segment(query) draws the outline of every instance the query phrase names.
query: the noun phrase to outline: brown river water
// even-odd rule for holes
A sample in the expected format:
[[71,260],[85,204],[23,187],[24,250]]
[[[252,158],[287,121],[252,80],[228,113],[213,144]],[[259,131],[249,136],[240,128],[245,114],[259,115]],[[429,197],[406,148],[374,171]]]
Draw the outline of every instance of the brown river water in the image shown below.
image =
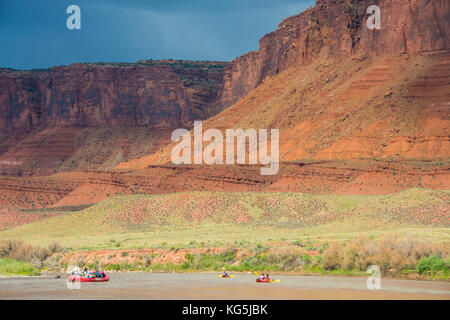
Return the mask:
[[81,283],[79,289],[68,289],[65,277],[57,279],[53,276],[41,277],[0,278],[0,299],[147,299],[154,300],[160,299],[227,300],[238,299],[257,300],[290,299],[300,300],[329,299],[335,300],[358,299],[437,299],[450,300],[450,282],[381,279],[381,290],[368,290],[366,284],[367,278],[361,277],[296,276],[290,275],[273,276],[274,279],[280,279],[280,282],[267,284],[255,282],[255,276],[247,274],[236,274],[234,278],[226,279],[218,278],[217,274],[205,273],[183,274],[145,273],[112,273],[110,282],[102,283]]

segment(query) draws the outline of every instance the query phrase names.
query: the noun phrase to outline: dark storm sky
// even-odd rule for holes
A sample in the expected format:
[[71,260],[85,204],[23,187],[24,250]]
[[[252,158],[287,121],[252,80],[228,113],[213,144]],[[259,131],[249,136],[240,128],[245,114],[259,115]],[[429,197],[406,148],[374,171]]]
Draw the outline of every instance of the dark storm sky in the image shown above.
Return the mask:
[[[162,59],[166,58],[198,60],[219,60],[228,61],[248,51],[257,49],[259,38],[265,34],[274,30],[283,18],[299,13],[314,4],[315,0],[135,0],[122,1],[115,0],[0,0],[0,66],[19,69],[43,68],[58,65],[65,65],[77,62],[97,62],[101,61],[122,62],[134,62],[141,59]],[[66,8],[73,3],[81,7],[81,30],[68,30],[66,26]]]

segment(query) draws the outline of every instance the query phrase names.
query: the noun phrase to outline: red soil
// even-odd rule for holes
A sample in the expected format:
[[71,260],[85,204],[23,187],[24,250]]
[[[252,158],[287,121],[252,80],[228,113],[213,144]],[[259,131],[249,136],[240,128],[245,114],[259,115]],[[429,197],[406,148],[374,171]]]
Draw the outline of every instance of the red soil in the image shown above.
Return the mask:
[[[117,264],[125,263],[132,264],[138,262],[142,262],[150,259],[152,264],[162,264],[166,263],[179,264],[187,260],[185,257],[187,253],[194,255],[195,254],[219,254],[225,252],[227,248],[194,248],[192,249],[169,250],[161,249],[151,249],[129,250],[102,250],[86,252],[67,252],[60,255],[59,263],[78,264],[86,263],[87,264],[92,264],[96,262],[100,265]],[[241,250],[237,250],[236,255],[238,259],[244,254],[249,254],[245,251]]]
[[22,225],[30,223],[46,218],[54,216],[59,215],[59,213],[48,213],[50,212],[40,213],[24,212],[17,210],[12,210],[5,208],[0,208],[0,230],[11,228]]
[[[404,162],[365,160],[367,161],[327,161],[311,163],[282,163],[278,174],[274,176],[261,176],[259,166],[151,166],[144,170],[133,171],[127,170],[64,173],[49,177],[18,178],[0,177],[0,207],[19,208],[35,208],[69,206],[94,203],[114,196],[136,194],[160,194],[185,191],[280,192],[296,192],[324,194],[328,193],[343,194],[386,194],[416,187],[444,190],[450,189],[449,169],[450,165],[421,162]],[[200,206],[197,212],[199,219],[203,214]]]

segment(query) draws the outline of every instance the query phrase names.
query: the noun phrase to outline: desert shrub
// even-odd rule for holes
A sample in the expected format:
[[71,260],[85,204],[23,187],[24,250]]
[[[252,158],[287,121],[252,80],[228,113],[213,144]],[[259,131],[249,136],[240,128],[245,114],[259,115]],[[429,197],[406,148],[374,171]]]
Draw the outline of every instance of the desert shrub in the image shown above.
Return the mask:
[[57,269],[58,265],[58,261],[57,257],[51,256],[42,262],[42,266],[45,266],[45,268],[53,270]]
[[107,268],[109,270],[117,271],[121,270],[121,265],[119,264],[109,264]]
[[301,259],[302,259],[302,260],[305,265],[307,265],[311,264],[312,260],[311,258],[308,254],[304,254]]
[[365,271],[371,265],[378,265],[382,273],[391,273],[395,274],[404,270],[413,270],[422,258],[427,257],[433,254],[440,256],[448,256],[448,244],[435,244],[427,242],[423,240],[412,238],[399,238],[394,235],[375,240],[368,238],[360,238],[343,244],[333,243],[327,248],[323,250],[322,265],[325,270],[335,270],[339,269],[348,270],[355,270]]
[[128,256],[128,252],[124,251],[122,253],[121,251],[121,256],[124,257]]
[[6,257],[11,253],[16,251],[18,247],[22,246],[23,244],[21,241],[9,239],[7,240],[5,240],[0,243],[0,257]]
[[151,256],[147,254],[146,253],[143,257],[143,258],[145,265],[149,266],[150,265],[152,264],[152,260],[153,260]]
[[14,260],[27,262],[33,264],[35,267],[40,268],[42,267],[43,263],[52,253],[48,248],[43,248],[29,245],[19,240],[3,240],[0,245],[0,258],[9,258]]
[[227,264],[232,263],[235,261],[237,253],[237,249],[233,248],[229,248],[227,249],[219,255],[222,261]]
[[420,260],[417,265],[417,271],[422,275],[426,273],[430,272],[434,275],[436,272],[441,271],[445,273],[448,272],[449,268],[449,263],[444,261],[442,258],[432,255],[434,256],[425,257],[421,259]]
[[51,253],[57,253],[62,252],[64,251],[64,247],[57,242],[55,241],[53,241],[47,246]]
[[186,253],[185,257],[185,261],[180,265],[180,270],[220,270],[224,267],[231,270],[230,266],[234,263],[236,259],[237,249],[230,248],[220,253],[214,254],[202,254],[196,253],[194,254]]
[[323,257],[321,256],[316,256],[315,259],[315,265],[317,266],[321,266],[323,262]]
[[290,271],[301,268],[306,264],[310,264],[310,257],[306,254],[304,254],[302,249],[298,248],[291,248],[280,248],[276,250],[271,250],[268,255],[267,259],[267,263],[270,265],[276,266],[279,270]]
[[262,254],[257,254],[252,256],[246,257],[242,259],[238,270],[236,271],[254,271],[263,270],[270,271],[275,269],[268,263],[268,256],[267,252]]
[[292,242],[294,245],[301,247],[306,247],[306,245],[300,240],[296,240]]
[[323,267],[326,270],[335,270],[339,268],[340,266],[341,261],[340,252],[341,246],[336,243],[332,243],[324,252],[322,259]]
[[254,252],[256,254],[260,254],[266,252],[268,252],[269,248],[264,246],[260,244],[253,248],[250,248],[249,251]]

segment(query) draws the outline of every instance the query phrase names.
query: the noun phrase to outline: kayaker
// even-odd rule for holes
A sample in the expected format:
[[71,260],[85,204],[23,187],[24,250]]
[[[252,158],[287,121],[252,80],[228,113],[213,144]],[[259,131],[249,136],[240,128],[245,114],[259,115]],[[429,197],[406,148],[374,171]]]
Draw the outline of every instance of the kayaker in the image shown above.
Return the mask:
[[227,272],[226,271],[225,267],[223,265],[222,270],[222,274],[223,272],[222,277],[228,277],[229,276]]

